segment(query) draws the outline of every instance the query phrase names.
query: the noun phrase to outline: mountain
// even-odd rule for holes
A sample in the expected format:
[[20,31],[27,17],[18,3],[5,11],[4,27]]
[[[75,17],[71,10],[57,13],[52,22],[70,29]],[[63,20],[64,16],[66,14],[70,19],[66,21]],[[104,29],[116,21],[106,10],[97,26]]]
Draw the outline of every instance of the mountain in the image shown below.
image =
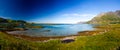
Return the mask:
[[0,23],[6,23],[8,21],[6,19],[2,18],[0,18]]
[[23,30],[23,27],[24,29],[27,23],[26,21],[20,20],[15,20],[2,18],[0,16],[0,31],[3,30],[1,31],[6,30],[13,30],[17,29],[15,30],[19,29]]
[[120,25],[120,10],[118,10],[114,12],[110,12],[102,13],[96,16],[91,20],[86,23],[93,24],[118,24],[119,23]]
[[15,20],[2,18],[0,16],[0,31],[11,31],[20,30],[24,31],[22,30],[27,30],[29,28],[43,28],[43,26],[39,26],[33,25],[36,23],[29,23],[23,20]]
[[20,20],[15,20],[2,18],[0,16],[0,23],[16,23],[14,22],[21,23],[28,23],[26,21]]

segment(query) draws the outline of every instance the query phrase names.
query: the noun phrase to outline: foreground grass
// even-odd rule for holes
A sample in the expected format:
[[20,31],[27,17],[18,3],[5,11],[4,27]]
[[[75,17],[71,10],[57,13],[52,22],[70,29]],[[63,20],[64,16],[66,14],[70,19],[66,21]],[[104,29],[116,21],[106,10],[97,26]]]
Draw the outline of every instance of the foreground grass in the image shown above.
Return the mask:
[[25,40],[18,38],[16,38],[14,37],[1,32],[0,33],[0,49],[3,50],[119,50],[120,48],[120,25],[108,25],[106,26],[98,26],[98,28],[104,28],[108,30],[109,30],[109,31],[102,34],[91,36],[80,36],[76,38],[78,39],[75,39],[75,42],[67,43],[68,44],[64,43],[61,43],[60,40],[53,40],[46,42],[34,42]]
[[46,49],[52,50],[56,50],[57,46],[60,42],[58,40],[54,40],[47,42],[33,42],[21,39],[13,37],[14,36],[10,36],[0,32],[0,49],[3,50],[48,50]]
[[66,43],[67,47],[65,46],[64,46],[67,50],[71,49],[69,50],[115,50],[119,48],[120,44],[120,35],[119,37],[120,34],[114,34],[115,33],[119,33],[114,31],[114,33],[111,31],[112,32],[108,32],[101,35],[92,36],[86,37],[78,37],[75,42],[67,44]]

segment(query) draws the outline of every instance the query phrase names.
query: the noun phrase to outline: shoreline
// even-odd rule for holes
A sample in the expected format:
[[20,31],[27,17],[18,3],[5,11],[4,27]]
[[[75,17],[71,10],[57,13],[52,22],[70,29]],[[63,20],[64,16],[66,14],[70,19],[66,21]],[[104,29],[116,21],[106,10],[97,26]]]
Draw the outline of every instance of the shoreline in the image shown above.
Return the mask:
[[56,39],[61,40],[74,39],[78,37],[79,36],[91,36],[104,33],[105,32],[107,32],[103,29],[95,27],[95,29],[90,31],[82,31],[77,33],[79,34],[74,35],[62,36],[48,37],[37,37],[25,35],[15,34],[10,34],[5,31],[3,32],[9,35],[14,36],[16,38],[18,38],[30,41],[48,41],[52,39],[53,40],[54,39],[55,40]]

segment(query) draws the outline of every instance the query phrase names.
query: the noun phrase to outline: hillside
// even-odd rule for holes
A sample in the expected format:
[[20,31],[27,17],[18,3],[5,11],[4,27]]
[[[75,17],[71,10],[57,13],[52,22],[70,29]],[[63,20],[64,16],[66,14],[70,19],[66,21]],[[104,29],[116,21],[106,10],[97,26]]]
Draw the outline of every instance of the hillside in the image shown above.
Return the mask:
[[110,12],[102,13],[94,17],[92,20],[88,21],[89,24],[119,24],[120,22],[120,10],[118,10],[114,12]]
[[9,31],[22,30],[27,30],[27,28],[42,28],[42,26],[33,26],[34,23],[29,23],[23,20],[15,20],[2,18],[0,16],[0,31]]

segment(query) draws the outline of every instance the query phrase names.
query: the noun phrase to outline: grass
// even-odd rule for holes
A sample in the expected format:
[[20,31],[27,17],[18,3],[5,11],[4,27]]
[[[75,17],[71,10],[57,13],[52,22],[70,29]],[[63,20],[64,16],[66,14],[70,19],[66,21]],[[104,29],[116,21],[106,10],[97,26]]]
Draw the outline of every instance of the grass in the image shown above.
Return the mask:
[[103,27],[105,31],[106,29],[109,30],[109,31],[102,34],[100,34],[92,36],[80,36],[75,39],[75,42],[67,43],[61,43],[61,41],[59,40],[51,40],[47,42],[37,42],[24,40],[19,38],[15,38],[14,36],[8,35],[4,33],[0,32],[0,44],[1,50],[119,50],[120,48],[120,25],[116,24],[118,25],[108,25],[102,26],[98,26],[96,27],[102,29]]
[[100,35],[91,36],[87,36],[86,38],[86,36],[80,37],[77,38],[76,41],[68,44],[64,44],[61,50],[115,50],[119,49],[120,45],[120,35],[119,37],[120,33],[119,31],[113,31],[115,30],[111,31],[110,31]]

